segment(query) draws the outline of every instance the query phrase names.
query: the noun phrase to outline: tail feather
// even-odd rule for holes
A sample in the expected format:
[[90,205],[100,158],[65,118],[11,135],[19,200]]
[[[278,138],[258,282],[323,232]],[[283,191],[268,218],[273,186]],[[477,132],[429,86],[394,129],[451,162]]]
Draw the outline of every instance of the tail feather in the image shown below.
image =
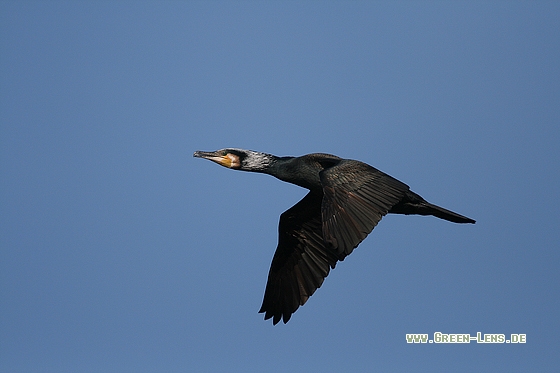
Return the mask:
[[409,215],[413,214],[420,215],[430,215],[449,221],[456,223],[469,223],[474,224],[476,221],[467,217],[441,207],[430,203],[417,194],[411,191],[407,191],[402,199],[387,212],[392,213]]
[[474,224],[476,221],[467,217],[446,209],[428,202],[424,202],[427,215],[432,215],[436,217],[456,223],[469,223]]

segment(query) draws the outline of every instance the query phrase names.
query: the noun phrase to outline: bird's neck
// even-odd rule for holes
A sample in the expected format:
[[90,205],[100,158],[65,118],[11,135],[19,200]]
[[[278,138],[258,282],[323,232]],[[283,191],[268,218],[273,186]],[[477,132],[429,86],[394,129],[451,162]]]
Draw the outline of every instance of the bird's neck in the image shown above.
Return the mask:
[[319,174],[321,170],[320,164],[315,162],[307,162],[305,156],[303,157],[275,157],[274,161],[268,169],[264,172],[273,176],[283,181],[291,183],[311,190],[312,189],[321,188]]
[[265,173],[270,174],[277,166],[278,162],[282,162],[283,157],[278,157],[270,154],[250,151],[242,162],[241,170],[251,172]]

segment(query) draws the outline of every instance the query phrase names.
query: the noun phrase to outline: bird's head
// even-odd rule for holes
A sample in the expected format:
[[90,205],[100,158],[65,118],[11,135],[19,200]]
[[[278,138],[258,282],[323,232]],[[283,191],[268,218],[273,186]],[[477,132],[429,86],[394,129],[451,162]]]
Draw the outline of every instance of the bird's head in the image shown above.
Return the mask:
[[265,171],[272,163],[274,161],[275,157],[269,154],[234,148],[225,148],[213,152],[199,151],[194,152],[193,156],[210,160],[222,166],[233,169],[239,170],[261,172]]
[[228,168],[239,169],[241,166],[241,162],[244,155],[236,149],[222,149],[212,152],[200,151],[196,151],[192,156],[210,160]]

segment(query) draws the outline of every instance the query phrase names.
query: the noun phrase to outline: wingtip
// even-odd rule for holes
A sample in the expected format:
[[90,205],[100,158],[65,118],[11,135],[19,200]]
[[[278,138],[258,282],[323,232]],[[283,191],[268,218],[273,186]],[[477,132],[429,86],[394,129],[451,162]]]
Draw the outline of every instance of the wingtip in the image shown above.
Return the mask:
[[292,314],[284,314],[280,313],[278,314],[274,314],[269,311],[265,311],[262,306],[258,313],[264,313],[264,319],[265,321],[271,319],[273,319],[272,320],[273,325],[277,325],[281,320],[285,325],[290,319]]

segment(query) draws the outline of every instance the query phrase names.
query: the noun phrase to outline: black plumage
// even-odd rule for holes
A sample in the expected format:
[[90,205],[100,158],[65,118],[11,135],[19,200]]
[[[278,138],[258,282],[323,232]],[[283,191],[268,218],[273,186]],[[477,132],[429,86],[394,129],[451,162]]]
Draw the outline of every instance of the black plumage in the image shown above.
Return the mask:
[[457,223],[475,223],[474,220],[427,202],[419,195],[411,191],[407,185],[388,175],[360,161],[339,158],[333,155],[317,153],[296,157],[279,157],[264,153],[232,148],[210,152],[196,151],[193,156],[211,160],[228,168],[269,174],[282,180],[311,190],[304,198],[280,216],[278,246],[272,260],[262,306],[259,312],[265,313],[265,319],[273,318],[273,325],[282,320],[285,324],[294,312],[320,287],[331,269],[353,251],[387,213],[429,215]]

